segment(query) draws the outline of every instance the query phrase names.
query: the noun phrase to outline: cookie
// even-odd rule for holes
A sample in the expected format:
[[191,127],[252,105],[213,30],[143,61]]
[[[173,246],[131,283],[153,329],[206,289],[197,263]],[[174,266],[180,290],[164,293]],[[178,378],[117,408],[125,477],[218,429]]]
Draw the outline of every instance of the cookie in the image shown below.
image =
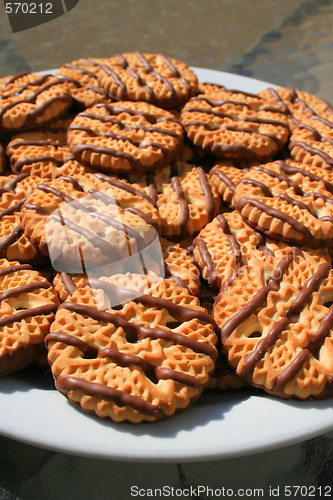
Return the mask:
[[[330,170],[333,168],[333,121],[329,130],[323,130],[324,127],[318,127],[316,123],[316,128],[312,127],[312,125],[305,125],[304,123],[299,127],[294,130],[289,142],[290,155],[295,160],[311,166],[324,168]],[[312,120],[307,120],[307,123],[312,123]]]
[[258,96],[244,92],[231,90],[221,90],[193,97],[184,107],[181,114],[180,120],[186,131],[188,137],[196,146],[200,146],[206,152],[221,158],[230,158],[249,161],[267,161],[284,148],[289,136],[289,127],[286,113],[279,105],[275,105]]
[[86,59],[82,58],[63,65],[57,72],[57,76],[65,80],[68,84],[74,104],[76,109],[82,110],[103,102],[111,102],[102,86],[100,84],[96,76],[97,69],[101,67],[101,63],[107,62],[107,59]]
[[124,53],[111,58],[100,69],[96,74],[101,84],[108,94],[110,98],[119,101],[144,101],[163,108],[169,109],[183,105],[191,97],[197,93],[198,85],[198,80],[194,73],[186,64],[160,54],[143,53],[137,52],[135,53]]
[[333,245],[333,206],[332,202],[333,188],[333,173],[325,169],[291,161],[277,161],[271,163],[251,168],[237,185],[234,192],[234,202],[236,208],[248,224],[263,232],[267,235],[288,242],[311,247],[324,247]]
[[213,316],[220,328],[224,351],[228,356],[229,363],[236,369],[236,373],[244,378],[250,384],[282,398],[310,399],[332,397],[333,391],[333,368],[332,364],[333,330],[332,291],[333,273],[329,263],[316,261],[308,254],[295,247],[280,260],[275,267],[259,266],[254,280],[251,270],[246,265],[241,269],[236,278],[223,287],[216,301]]
[[0,108],[0,130],[7,132],[18,130],[32,129],[43,125],[50,121],[59,117],[65,113],[71,104],[71,95],[67,83],[57,77],[50,75],[41,76],[31,75],[26,76],[27,81],[21,86],[16,85],[17,81],[8,83],[8,81],[0,90],[1,103]]
[[93,268],[113,263],[120,266],[132,265],[139,265],[138,261],[141,251],[149,251],[149,246],[157,236],[159,218],[158,213],[144,193],[122,181],[100,174],[94,175],[83,175],[75,179],[71,177],[63,176],[39,185],[28,197],[22,209],[22,225],[29,240],[39,248],[41,253],[50,256],[57,270],[73,272],[81,272],[86,268]]
[[209,170],[209,177],[211,184],[216,187],[221,198],[227,204],[232,206],[233,193],[237,184],[242,178],[247,169],[250,165],[239,162],[235,160],[220,160]]
[[114,105],[108,104],[99,104],[77,115],[68,131],[68,143],[75,158],[87,165],[100,170],[114,172],[124,172],[133,170],[140,171],[154,170],[166,165],[176,157],[183,143],[183,130],[181,125],[169,112],[143,102],[120,102]]
[[43,258],[37,249],[28,239],[24,234],[21,223],[20,216],[20,210],[27,196],[42,180],[38,177],[34,176],[28,177],[28,174],[20,174],[19,176],[13,175],[7,177],[0,176],[0,254],[1,258],[4,257],[8,260],[17,260],[22,263],[38,263],[43,261]]
[[44,339],[49,330],[59,303],[55,292],[50,283],[28,265],[13,261],[9,262],[5,259],[0,259],[0,302],[1,306],[0,329],[0,375],[7,375],[25,367],[37,358],[44,347]]
[[[288,244],[266,237],[248,225],[237,211],[221,214],[205,227],[193,241],[193,255],[203,277],[212,289],[217,290],[237,274],[244,265],[255,270],[258,262],[270,265],[277,260],[281,259],[291,248]],[[314,259],[330,261],[330,255],[326,248],[312,250],[306,249]]]
[[217,352],[215,347],[216,339],[211,317],[199,304],[199,300],[183,288],[179,287],[171,280],[147,281],[147,276],[135,275],[122,275],[90,281],[92,289],[88,286],[78,289],[72,296],[70,302],[63,303],[59,308],[50,333],[45,339],[49,353],[48,357],[57,389],[72,402],[84,410],[118,422],[129,421],[133,423],[157,421],[171,416],[176,412],[186,409],[197,399],[208,382],[210,374],[213,370]]
[[214,216],[219,211],[220,201],[216,188],[211,184],[209,178],[202,167],[187,163],[188,162],[175,161],[170,165],[155,173],[151,173],[138,179],[134,177],[144,187],[145,185],[147,193],[154,202],[158,208],[161,219],[161,233],[163,237],[174,241],[178,241],[194,234],[204,227]]

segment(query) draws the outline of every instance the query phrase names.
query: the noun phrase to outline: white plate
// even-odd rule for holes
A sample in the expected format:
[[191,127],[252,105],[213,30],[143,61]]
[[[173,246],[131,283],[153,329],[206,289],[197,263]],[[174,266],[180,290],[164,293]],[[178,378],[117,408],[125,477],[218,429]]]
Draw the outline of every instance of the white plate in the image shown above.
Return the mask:
[[[11,438],[35,445],[72,454],[110,459],[159,462],[168,461],[199,461],[251,454],[293,444],[333,430],[332,408],[333,400],[300,402],[280,400],[258,391],[244,391],[232,394],[204,395],[194,407],[163,422],[143,425],[115,424],[84,413],[69,404],[66,399],[54,390],[48,378],[20,373],[0,379],[0,433]],[[223,83],[226,87],[255,92],[273,85],[261,81],[217,71],[195,68],[201,82]]]

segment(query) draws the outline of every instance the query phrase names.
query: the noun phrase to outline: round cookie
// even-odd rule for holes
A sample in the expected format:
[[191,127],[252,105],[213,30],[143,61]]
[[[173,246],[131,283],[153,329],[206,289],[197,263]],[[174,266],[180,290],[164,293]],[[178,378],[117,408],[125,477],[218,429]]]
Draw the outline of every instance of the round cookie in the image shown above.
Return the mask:
[[28,197],[22,209],[22,223],[25,233],[31,242],[37,246],[43,255],[50,255],[57,270],[73,272],[82,272],[86,268],[90,269],[113,263],[122,270],[124,266],[139,265],[137,261],[141,251],[145,252],[157,235],[159,227],[159,217],[149,198],[145,193],[123,181],[100,174],[92,175],[87,174],[75,178],[63,176],[39,185]]
[[71,97],[67,83],[60,79],[51,75],[39,76],[33,75],[32,79],[30,75],[27,75],[27,82],[21,86],[7,82],[0,90],[0,131],[11,132],[18,130],[32,129],[43,125],[50,121],[59,117],[65,113],[71,104]]
[[218,212],[220,205],[220,201],[216,188],[211,184],[208,176],[202,167],[187,163],[188,162],[175,161],[170,165],[155,173],[150,173],[139,178],[133,177],[129,177],[139,181],[141,185],[146,187],[146,191],[155,204],[158,208],[161,219],[161,232],[162,236],[174,241],[178,241],[194,234],[202,229],[214,216]]
[[59,303],[55,292],[50,283],[27,264],[21,264],[15,261],[9,262],[5,259],[0,259],[0,308],[1,312],[0,323],[0,375],[7,375],[23,368],[37,359],[44,346],[44,339],[49,330]]
[[318,247],[333,246],[333,173],[325,169],[291,161],[277,161],[271,163],[251,168],[237,185],[234,192],[234,202],[236,208],[248,224],[270,236],[289,242],[305,246]]
[[[262,264],[266,262],[269,267],[273,262],[281,259],[284,254],[290,250],[290,246],[285,243],[267,238],[248,225],[237,211],[220,214],[200,232],[193,242],[193,252],[194,258],[201,271],[203,277],[213,289],[217,290],[238,273],[243,266],[247,266],[255,271],[258,262]],[[314,259],[330,261],[330,255],[326,248],[312,250],[306,249]]]
[[221,330],[224,351],[228,356],[229,363],[236,369],[236,373],[244,378],[250,384],[282,398],[310,399],[332,397],[333,391],[333,369],[332,360],[333,338],[333,323],[332,296],[333,272],[329,263],[313,259],[310,255],[294,247],[275,265],[269,268],[266,263],[260,267],[260,263],[255,278],[249,266],[243,266],[234,280],[230,280],[221,290],[214,307],[213,316]]
[[246,170],[249,165],[240,162],[236,160],[220,160],[209,170],[209,177],[211,184],[216,187],[221,198],[227,204],[232,206],[233,195],[236,185],[242,178]]
[[333,166],[333,121],[331,124],[331,128],[327,130],[328,127],[313,127],[313,120],[307,120],[307,123],[312,123],[312,125],[307,125],[304,123],[299,127],[294,130],[289,143],[290,154],[293,159],[308,165],[332,170]]
[[267,161],[284,148],[289,136],[289,127],[286,113],[279,105],[275,105],[258,96],[241,91],[227,90],[211,91],[211,92],[194,97],[185,105],[182,111],[180,120],[185,129],[188,137],[196,146],[200,146],[203,150],[215,156],[223,158],[231,158],[249,161]]
[[23,263],[39,263],[44,260],[43,256],[39,253],[36,247],[28,240],[23,231],[20,218],[20,210],[27,196],[41,181],[40,177],[32,176],[28,176],[28,174],[19,174],[21,175],[0,176],[0,256],[5,257],[8,261],[17,260]]
[[107,62],[107,59],[86,59],[82,58],[63,65],[57,72],[57,76],[65,80],[68,84],[75,106],[78,110],[82,110],[102,102],[111,102],[102,86],[100,84],[96,76],[96,72],[100,68],[102,63]]
[[120,102],[113,105],[109,104],[99,104],[77,115],[68,131],[68,143],[75,158],[87,165],[100,170],[114,172],[124,172],[134,170],[142,172],[159,168],[166,165],[176,157],[183,143],[183,130],[181,125],[169,112],[143,102]]
[[110,98],[119,101],[129,100],[132,101],[144,101],[166,109],[169,109],[183,105],[191,97],[197,93],[198,87],[198,81],[196,75],[189,68],[186,64],[160,54],[143,53],[137,52],[135,53],[124,53],[111,58],[103,65],[97,73],[97,76],[101,84],[107,92]]
[[59,308],[50,333],[46,339],[49,360],[57,389],[81,409],[118,422],[129,421],[133,423],[159,421],[192,405],[209,381],[209,375],[213,370],[217,352],[215,348],[216,338],[211,317],[199,304],[199,300],[183,288],[179,287],[171,280],[147,281],[147,276],[135,275],[123,275],[89,282],[93,290],[88,286],[78,289],[72,296],[70,302],[63,303]]

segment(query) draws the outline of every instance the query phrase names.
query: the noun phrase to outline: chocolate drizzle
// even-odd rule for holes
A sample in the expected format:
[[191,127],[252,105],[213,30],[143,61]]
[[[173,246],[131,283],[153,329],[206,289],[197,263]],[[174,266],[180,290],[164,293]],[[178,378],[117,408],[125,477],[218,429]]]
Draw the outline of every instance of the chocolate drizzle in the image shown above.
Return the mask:
[[188,227],[187,227],[190,215],[189,208],[184,192],[181,185],[181,182],[178,176],[171,177],[171,185],[177,196],[178,201],[180,208],[180,218],[179,222],[180,226],[180,237],[186,237],[188,233]]

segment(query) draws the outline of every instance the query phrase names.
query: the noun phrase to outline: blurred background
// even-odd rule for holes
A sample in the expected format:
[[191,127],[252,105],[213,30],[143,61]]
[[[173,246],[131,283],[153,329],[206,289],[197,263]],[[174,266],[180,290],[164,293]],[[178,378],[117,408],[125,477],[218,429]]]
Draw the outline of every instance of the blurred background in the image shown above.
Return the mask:
[[[0,4],[0,77],[22,71],[36,71],[54,68],[79,57],[109,57],[119,52],[136,51],[162,52],[194,66],[222,70],[265,80],[283,86],[292,86],[315,93],[333,103],[333,0],[81,0],[74,8],[63,16],[29,30],[13,33],[2,2]],[[332,485],[333,453],[333,432],[326,435],[288,448],[236,459],[190,464],[153,464],[149,465],[105,461],[74,457],[37,448],[0,437],[0,500],[67,500],[77,498],[93,500],[121,500],[130,498],[129,483],[152,488],[166,484],[184,488],[204,483],[212,487],[236,487],[251,488],[288,485]],[[221,434],[216,440],[224,440]]]
[[193,66],[222,70],[254,77],[284,86],[292,86],[315,93],[333,102],[332,82],[333,78],[333,28],[333,0],[128,0],[81,0],[74,8],[65,15],[38,27],[13,34],[2,1],[0,8],[0,60],[1,76],[24,70],[43,70],[58,66],[79,57],[108,57],[120,52],[140,50],[141,51],[161,52],[184,61]]

